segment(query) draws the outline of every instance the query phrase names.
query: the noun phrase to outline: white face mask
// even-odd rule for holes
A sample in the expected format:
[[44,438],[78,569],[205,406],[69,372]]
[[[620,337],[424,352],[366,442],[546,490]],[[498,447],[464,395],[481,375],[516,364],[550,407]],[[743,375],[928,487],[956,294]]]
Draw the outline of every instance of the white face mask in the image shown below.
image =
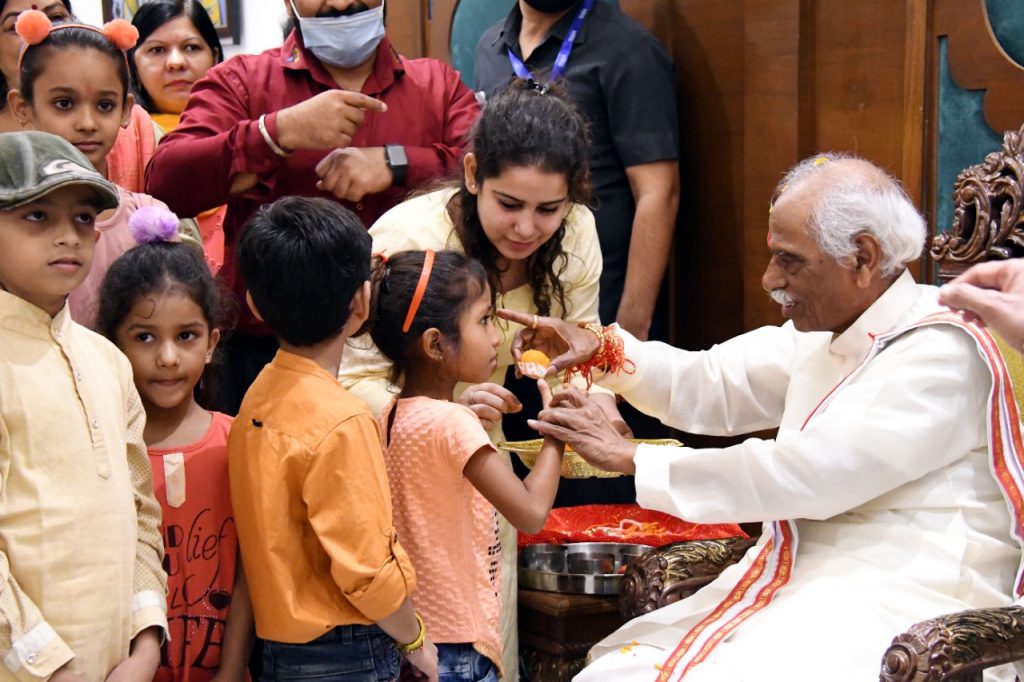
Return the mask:
[[384,3],[377,7],[350,15],[329,18],[301,17],[295,7],[294,0],[290,0],[293,12],[299,24],[304,46],[321,61],[329,65],[346,69],[360,65],[369,59],[376,49],[384,35]]

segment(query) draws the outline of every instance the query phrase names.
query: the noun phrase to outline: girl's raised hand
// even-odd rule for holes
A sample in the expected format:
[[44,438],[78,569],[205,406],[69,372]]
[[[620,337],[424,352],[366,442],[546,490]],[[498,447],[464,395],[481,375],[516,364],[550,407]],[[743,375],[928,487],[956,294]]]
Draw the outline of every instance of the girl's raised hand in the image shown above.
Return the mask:
[[492,383],[482,383],[468,386],[457,399],[459,403],[470,407],[480,420],[483,427],[489,431],[500,422],[504,414],[515,413],[522,409],[521,403],[512,392],[502,386]]
[[589,360],[600,349],[600,340],[597,335],[570,322],[556,318],[525,313],[507,309],[499,309],[496,314],[503,319],[522,325],[523,329],[518,331],[512,343],[512,352],[514,359],[518,362],[523,352],[528,349],[540,350],[552,359],[547,374],[556,374],[568,368],[573,367]]

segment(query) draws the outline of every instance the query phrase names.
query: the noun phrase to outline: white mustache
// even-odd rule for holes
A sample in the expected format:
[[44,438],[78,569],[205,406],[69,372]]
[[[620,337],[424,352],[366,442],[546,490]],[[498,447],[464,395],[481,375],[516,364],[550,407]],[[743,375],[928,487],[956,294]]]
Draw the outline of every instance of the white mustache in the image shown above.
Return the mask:
[[770,298],[776,303],[783,306],[789,306],[795,304],[796,301],[783,290],[781,289],[774,289],[769,292]]

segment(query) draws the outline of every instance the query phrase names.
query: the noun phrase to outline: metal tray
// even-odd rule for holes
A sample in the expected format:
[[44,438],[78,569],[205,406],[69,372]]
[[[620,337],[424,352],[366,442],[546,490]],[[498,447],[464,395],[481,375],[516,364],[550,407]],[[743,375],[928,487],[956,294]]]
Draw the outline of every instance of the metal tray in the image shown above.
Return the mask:
[[564,545],[546,544],[531,545],[520,550],[518,568],[519,584],[526,588],[553,592],[602,595],[617,594],[625,567],[650,550],[652,546],[620,543],[572,543]]

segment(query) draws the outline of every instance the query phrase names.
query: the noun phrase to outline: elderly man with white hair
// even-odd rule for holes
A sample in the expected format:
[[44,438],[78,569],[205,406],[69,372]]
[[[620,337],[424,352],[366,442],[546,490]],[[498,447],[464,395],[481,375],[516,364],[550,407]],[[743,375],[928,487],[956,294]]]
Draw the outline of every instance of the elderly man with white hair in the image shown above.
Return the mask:
[[[635,474],[639,504],[699,523],[766,521],[764,535],[745,557],[692,597],[631,621],[593,648],[591,664],[576,679],[584,681],[870,680],[878,677],[882,655],[893,636],[920,620],[965,609],[1008,605],[1019,595],[1021,546],[1013,533],[1022,527],[1020,425],[1003,363],[986,332],[939,305],[936,288],[915,283],[905,264],[919,257],[926,233],[923,221],[896,181],[866,160],[824,154],[799,163],[781,182],[769,216],[769,263],[762,282],[789,322],[749,332],[703,352],[687,352],[656,343],[642,343],[617,328],[579,328],[551,318],[530,319],[502,310],[502,316],[535,326],[520,335],[517,352],[531,346],[555,355],[554,367],[591,366],[600,383],[667,424],[694,433],[733,435],[778,428],[775,439],[752,438],[732,447],[697,449],[638,445],[623,439],[581,392],[567,389],[533,423],[539,432],[557,436],[598,467]],[[1013,679],[1011,670],[998,669],[985,679]]]

